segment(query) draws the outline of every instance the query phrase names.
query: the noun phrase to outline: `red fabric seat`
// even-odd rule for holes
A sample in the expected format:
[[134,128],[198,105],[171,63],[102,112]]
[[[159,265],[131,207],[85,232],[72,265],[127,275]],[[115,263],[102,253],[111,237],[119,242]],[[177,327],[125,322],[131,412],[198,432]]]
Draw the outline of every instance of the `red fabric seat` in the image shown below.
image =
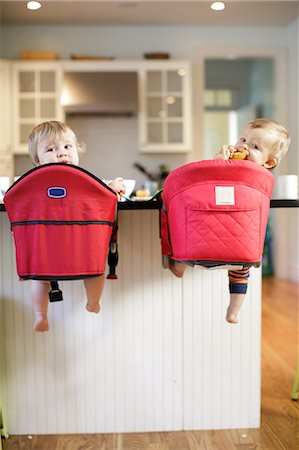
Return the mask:
[[16,253],[17,271],[21,279],[44,279],[51,280],[76,279],[99,275],[105,273],[105,268],[109,244],[114,225],[117,205],[117,194],[95,176],[80,167],[64,164],[47,164],[32,169],[16,181],[7,192],[4,199],[5,206],[10,220],[15,243]]
[[249,161],[225,160],[216,159],[190,163],[176,169],[170,173],[165,182],[162,196],[163,206],[161,213],[161,236],[162,254],[170,256],[178,260],[193,261],[200,265],[207,266],[214,264],[238,264],[259,265],[262,254],[271,196],[274,184],[274,177],[267,169]]

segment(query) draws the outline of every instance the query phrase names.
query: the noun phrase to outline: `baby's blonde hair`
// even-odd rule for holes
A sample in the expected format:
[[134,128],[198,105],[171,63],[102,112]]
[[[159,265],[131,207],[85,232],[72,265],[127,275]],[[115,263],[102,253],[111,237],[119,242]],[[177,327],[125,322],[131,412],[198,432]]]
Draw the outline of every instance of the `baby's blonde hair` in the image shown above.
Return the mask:
[[272,119],[266,118],[258,118],[248,123],[248,126],[253,129],[255,128],[259,128],[267,130],[271,134],[273,138],[273,146],[271,155],[277,159],[277,165],[288,150],[290,143],[290,139],[289,134],[286,128],[278,123],[278,122]]
[[41,141],[45,139],[53,140],[54,141],[66,137],[74,143],[78,151],[78,152],[82,151],[82,146],[78,141],[76,136],[72,129],[65,123],[58,121],[48,121],[40,124],[33,128],[29,136],[28,141],[28,148],[29,154],[34,164],[38,165],[39,161],[37,151],[38,153],[38,147]]

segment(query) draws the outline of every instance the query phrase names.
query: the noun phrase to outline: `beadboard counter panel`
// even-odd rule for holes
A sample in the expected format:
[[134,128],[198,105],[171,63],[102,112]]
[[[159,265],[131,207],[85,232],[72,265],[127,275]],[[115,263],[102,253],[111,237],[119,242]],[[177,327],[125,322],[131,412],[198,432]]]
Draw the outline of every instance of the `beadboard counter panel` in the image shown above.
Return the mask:
[[162,269],[159,236],[159,210],[119,211],[119,263],[117,267],[118,281],[106,280],[100,315],[90,314],[85,309],[86,300],[82,281],[62,282],[64,302],[49,305],[50,332],[44,334],[32,332],[33,315],[27,282],[19,282],[15,268],[14,247],[6,213],[1,215],[1,234],[0,367],[2,393],[8,432],[13,434],[97,433],[258,427],[260,422],[260,360],[261,298],[260,269],[252,269],[248,296],[242,309],[240,324],[236,326],[227,324],[224,318],[229,296],[226,271],[212,271],[188,268],[183,280],[175,278],[168,270]]

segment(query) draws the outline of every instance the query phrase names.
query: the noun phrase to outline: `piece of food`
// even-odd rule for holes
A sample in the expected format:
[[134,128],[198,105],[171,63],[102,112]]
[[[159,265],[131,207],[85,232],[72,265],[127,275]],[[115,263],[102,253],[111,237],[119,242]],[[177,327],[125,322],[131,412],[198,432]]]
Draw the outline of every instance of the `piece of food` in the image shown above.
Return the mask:
[[242,149],[241,149],[242,151],[236,149],[232,146],[229,146],[230,154],[230,159],[240,160],[244,160],[249,154],[248,148],[247,145],[244,145]]
[[141,198],[143,197],[147,197],[151,194],[150,193],[149,189],[143,188],[136,191],[136,197],[140,197]]
[[244,152],[240,152],[238,151],[234,152],[231,158],[231,159],[240,160],[244,160],[249,154],[250,153],[246,150],[242,151]]

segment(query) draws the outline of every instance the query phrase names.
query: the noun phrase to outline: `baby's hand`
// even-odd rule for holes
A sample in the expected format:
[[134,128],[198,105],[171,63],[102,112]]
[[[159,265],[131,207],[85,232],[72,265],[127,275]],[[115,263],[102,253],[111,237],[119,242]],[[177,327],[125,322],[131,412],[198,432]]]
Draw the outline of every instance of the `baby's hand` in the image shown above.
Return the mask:
[[232,153],[231,147],[233,146],[229,145],[224,145],[223,147],[222,145],[220,152],[215,155],[215,159],[221,159],[228,160],[231,156],[231,151]]
[[122,195],[125,193],[125,190],[126,188],[124,183],[124,179],[121,177],[117,177],[109,183],[109,185],[117,194]]

